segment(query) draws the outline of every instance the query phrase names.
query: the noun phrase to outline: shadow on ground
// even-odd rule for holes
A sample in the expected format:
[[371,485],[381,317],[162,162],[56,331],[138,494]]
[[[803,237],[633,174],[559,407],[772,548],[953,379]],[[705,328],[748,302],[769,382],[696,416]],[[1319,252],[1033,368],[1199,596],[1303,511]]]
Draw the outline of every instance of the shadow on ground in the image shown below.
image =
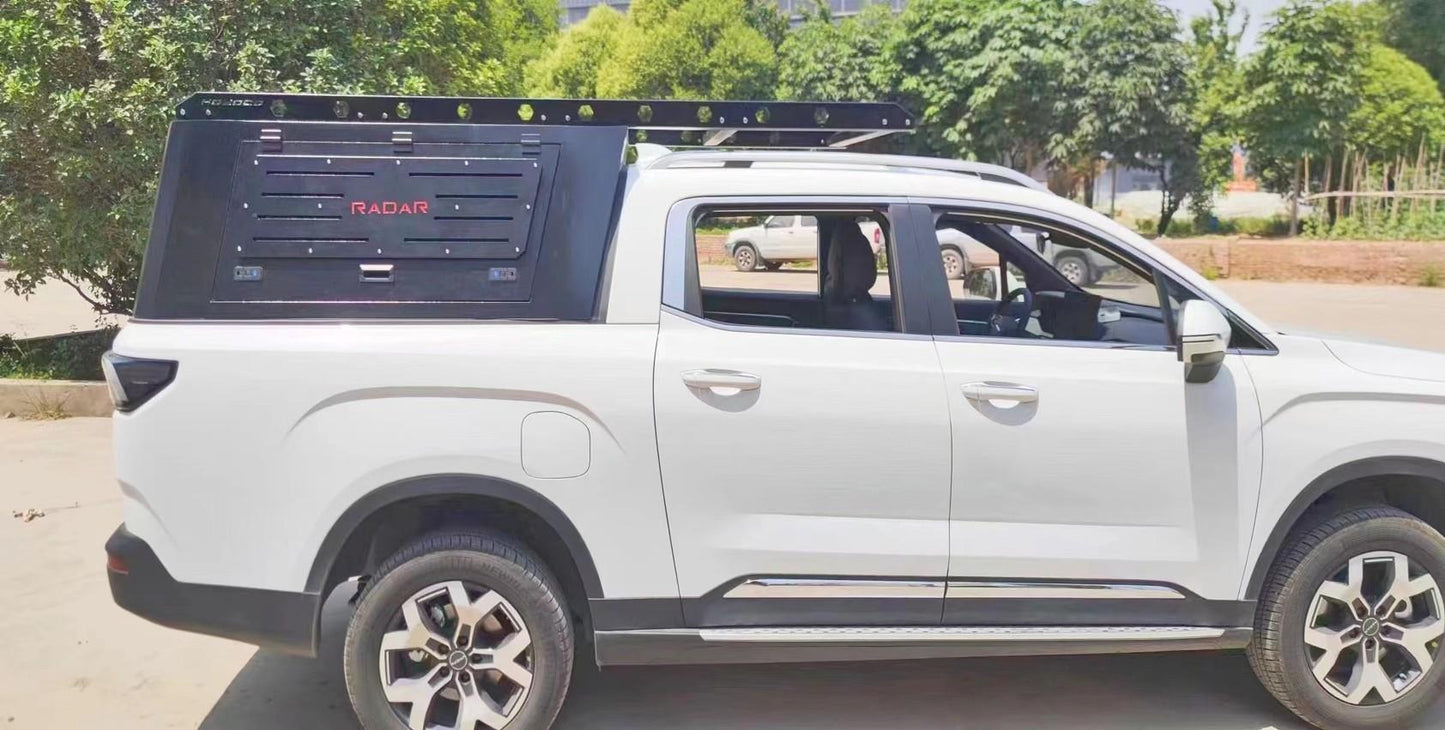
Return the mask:
[[[588,676],[575,686],[556,727],[560,730],[616,730],[745,728],[923,730],[974,728],[993,730],[1061,730],[1171,728],[1197,730],[1306,730],[1259,687],[1240,653],[1188,653],[1178,654],[1045,658],[1009,658],[844,664],[637,668],[619,668]],[[340,591],[328,603],[324,616],[321,661],[259,651],[241,671],[199,727],[203,730],[356,730],[340,672],[340,651],[349,609]],[[1422,727],[1445,727],[1445,707],[1438,706]]]

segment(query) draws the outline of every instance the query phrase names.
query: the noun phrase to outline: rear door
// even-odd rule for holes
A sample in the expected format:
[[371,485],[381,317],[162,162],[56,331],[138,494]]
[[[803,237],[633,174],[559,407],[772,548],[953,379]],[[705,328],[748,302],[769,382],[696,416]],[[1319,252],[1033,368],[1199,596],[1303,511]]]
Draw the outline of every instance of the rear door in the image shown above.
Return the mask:
[[[735,286],[745,280],[766,310],[771,284],[798,296],[819,297],[818,271],[755,272],[742,279],[722,267],[698,266],[685,227],[669,225],[667,271],[654,377],[658,443],[678,578],[688,622],[695,626],[937,624],[948,558],[949,417],[941,370],[917,302],[890,295],[907,276],[907,261],[885,268],[869,293],[876,305],[893,308],[892,329],[862,331],[833,320],[790,326],[743,326],[713,319],[701,304],[713,287],[728,287],[732,300],[749,295]],[[840,220],[871,212],[893,222],[899,205],[855,200]],[[696,203],[674,214],[694,221]],[[759,317],[754,321],[787,323],[789,319]],[[790,201],[759,201],[760,208]]]

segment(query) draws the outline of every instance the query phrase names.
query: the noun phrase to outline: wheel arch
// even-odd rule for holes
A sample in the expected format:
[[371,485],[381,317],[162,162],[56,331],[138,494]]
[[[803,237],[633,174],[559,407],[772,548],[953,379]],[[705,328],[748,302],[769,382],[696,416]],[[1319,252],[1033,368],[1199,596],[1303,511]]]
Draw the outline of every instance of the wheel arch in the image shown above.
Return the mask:
[[1244,597],[1248,600],[1257,600],[1270,570],[1290,536],[1300,529],[1307,529],[1318,521],[1319,516],[1332,514],[1338,507],[1373,502],[1389,504],[1417,516],[1445,534],[1445,463],[1420,457],[1385,456],[1362,459],[1334,467],[1317,477],[1299,493],[1280,517],[1252,566]]
[[319,635],[320,607],[326,595],[353,575],[365,575],[396,549],[426,532],[443,528],[474,527],[496,530],[520,540],[537,552],[561,584],[575,615],[590,626],[588,601],[604,596],[596,565],[577,528],[552,501],[528,487],[506,480],[477,475],[443,474],[405,479],[373,490],[351,505],[334,523],[322,541],[307,578],[306,591],[322,595],[315,618]]

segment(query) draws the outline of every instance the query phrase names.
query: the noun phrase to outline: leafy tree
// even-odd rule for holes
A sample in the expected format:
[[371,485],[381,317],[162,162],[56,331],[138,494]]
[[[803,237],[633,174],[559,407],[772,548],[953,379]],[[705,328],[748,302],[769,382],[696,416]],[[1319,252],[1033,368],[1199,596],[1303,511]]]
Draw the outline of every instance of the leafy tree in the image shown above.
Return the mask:
[[884,56],[885,45],[895,30],[896,18],[887,5],[870,5],[857,15],[837,21],[830,14],[828,6],[820,3],[804,16],[804,21],[789,34],[780,47],[778,98],[788,100],[870,101],[883,100],[890,95],[893,73]]
[[775,45],[768,34],[778,33],[775,8],[743,0],[638,0],[629,8],[628,21],[619,29],[613,54],[598,68],[596,87],[598,96],[622,98],[770,98],[776,85],[777,68]]
[[[1067,92],[1059,98],[1060,118],[1069,122],[1063,131],[1065,146],[1075,168],[1084,170],[1086,204],[1092,205],[1093,172],[1104,153],[1112,153],[1118,165],[1157,171],[1167,183],[1169,167],[1179,153],[1190,153],[1192,146],[1182,139],[1188,132],[1189,93],[1186,49],[1178,37],[1179,23],[1174,14],[1151,0],[1098,0],[1068,8],[1073,41],[1064,67]],[[1178,207],[1178,198],[1166,194],[1165,210],[1161,211],[1161,233]]]
[[516,94],[522,67],[555,30],[556,6],[551,0],[315,0],[292,3],[255,3],[227,0],[202,3],[165,2],[161,0],[7,0],[0,8],[0,250],[13,268],[6,287],[26,294],[47,278],[60,280],[75,288],[97,311],[123,313],[131,311],[170,109],[194,90],[256,89],[353,93]]
[[1214,196],[1231,177],[1234,147],[1242,137],[1239,125],[1245,95],[1238,51],[1243,32],[1249,21],[1247,12],[1240,17],[1235,0],[1212,0],[1212,14],[1195,18],[1190,25],[1189,56],[1189,84],[1191,91],[1190,130],[1194,149],[1192,175],[1175,174],[1179,188],[1190,198],[1190,210],[1196,222],[1203,222],[1212,215]]
[[1445,4],[1437,0],[1380,0],[1385,10],[1384,33],[1388,43],[1401,51],[1432,74],[1440,89],[1445,92]]
[[556,45],[528,68],[528,94],[540,97],[580,98],[593,98],[598,96],[596,88],[598,69],[615,51],[618,35],[625,21],[623,14],[606,5],[596,5],[583,21],[569,28],[561,34]]
[[1000,163],[1028,170],[1063,153],[1066,121],[1058,115],[1067,88],[1063,81],[1069,58],[1070,34],[1068,0],[916,0],[908,4],[899,19],[900,30],[890,41],[887,56],[899,73],[898,91],[921,119],[916,144],[933,153]]
[[1445,142],[1445,99],[1426,70],[1395,49],[1378,44],[1371,47],[1363,73],[1359,105],[1349,114],[1346,124],[1346,141],[1350,147],[1387,158],[1399,156],[1414,158],[1422,143],[1437,145]]
[[[1369,55],[1373,19],[1345,0],[1297,0],[1274,14],[1275,23],[1263,33],[1259,50],[1246,62],[1245,83],[1250,98],[1244,111],[1243,130],[1252,161],[1265,185],[1280,191],[1290,190],[1297,203],[1302,190],[1305,158],[1322,159],[1344,143],[1349,116],[1360,102],[1362,70]],[[1292,217],[1291,234],[1297,230],[1297,215]]]

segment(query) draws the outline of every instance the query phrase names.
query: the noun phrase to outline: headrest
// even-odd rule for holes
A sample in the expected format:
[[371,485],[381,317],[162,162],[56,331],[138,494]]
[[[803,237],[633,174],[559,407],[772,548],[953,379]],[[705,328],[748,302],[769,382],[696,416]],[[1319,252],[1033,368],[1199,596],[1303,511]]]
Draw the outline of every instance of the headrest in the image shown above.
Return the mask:
[[838,221],[833,225],[824,276],[823,292],[825,301],[843,302],[870,298],[868,293],[877,279],[876,260],[868,239],[854,220],[847,219]]

